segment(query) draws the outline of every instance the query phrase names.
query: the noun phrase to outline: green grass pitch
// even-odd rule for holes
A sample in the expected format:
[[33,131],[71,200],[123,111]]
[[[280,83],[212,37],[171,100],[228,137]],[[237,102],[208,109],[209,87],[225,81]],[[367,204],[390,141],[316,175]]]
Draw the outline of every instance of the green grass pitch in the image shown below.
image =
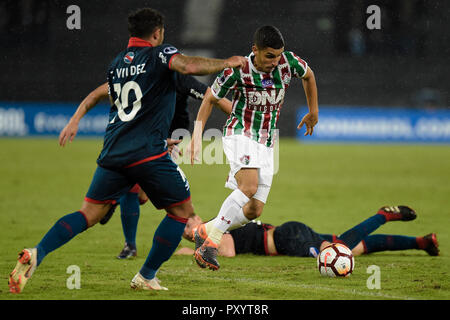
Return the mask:
[[[314,258],[274,257],[243,255],[232,258],[220,258],[221,269],[216,272],[200,269],[189,256],[174,256],[163,265],[158,275],[169,291],[161,292],[132,291],[129,282],[142,265],[151,246],[153,233],[164,214],[148,203],[142,206],[137,238],[138,256],[135,260],[120,261],[115,258],[124,243],[118,211],[107,225],[96,225],[47,257],[35,273],[22,294],[14,295],[8,292],[7,279],[16,262],[17,253],[23,248],[36,245],[58,218],[79,209],[92,177],[102,142],[98,139],[77,139],[67,147],[59,148],[56,138],[40,139],[17,139],[1,138],[0,143],[0,284],[0,299],[82,299],[165,299],[169,300],[232,299],[273,300],[296,299],[450,299],[450,147],[443,145],[307,145],[291,139],[282,139],[280,145],[280,168],[275,178],[261,221],[277,225],[290,220],[302,221],[319,232],[339,234],[375,213],[378,208],[386,204],[393,205],[406,204],[416,209],[419,217],[413,222],[389,222],[375,232],[419,236],[436,231],[442,256],[430,257],[423,251],[386,252],[357,257],[354,273],[348,278],[342,279],[320,277]],[[224,186],[228,165],[194,165],[180,164],[189,179],[196,213],[206,219],[215,216],[229,191]],[[67,267],[77,265],[81,272],[81,288],[71,290],[65,285],[68,278]],[[376,264],[380,269],[380,289],[368,289],[367,281],[370,276],[366,268]],[[191,243],[183,240],[181,245],[193,247]]]

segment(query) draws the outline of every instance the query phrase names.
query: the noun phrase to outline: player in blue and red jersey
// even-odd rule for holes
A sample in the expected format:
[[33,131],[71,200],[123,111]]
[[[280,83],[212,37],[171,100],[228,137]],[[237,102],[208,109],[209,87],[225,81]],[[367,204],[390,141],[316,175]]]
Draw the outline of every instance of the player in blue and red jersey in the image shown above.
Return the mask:
[[[125,243],[123,248],[116,258],[123,259],[137,256],[136,235],[138,222],[140,214],[140,205],[143,205],[148,199],[147,195],[143,192],[141,188],[136,184],[114,204],[105,216],[100,220],[100,224],[106,224],[112,216],[117,206],[120,204],[121,219],[123,232],[125,239]],[[169,132],[169,137],[172,137],[172,133],[177,129],[189,130],[189,124],[188,99],[191,98],[201,100],[207,91],[211,90],[208,86],[197,80],[193,76],[176,73],[176,98],[175,111]],[[108,83],[105,83],[94,90],[81,102],[74,115],[60,133],[59,140],[60,145],[63,146],[69,141],[73,141],[78,131],[79,115],[83,110],[90,110],[102,100],[108,98]],[[217,105],[225,114],[230,114],[232,108],[231,101],[225,98],[220,100]],[[177,143],[181,140],[168,139],[169,153],[172,157],[178,154],[175,143]]]
[[25,249],[20,252],[15,269],[10,273],[9,282],[10,292],[20,293],[34,272],[46,255],[60,247],[88,228],[93,226],[107,213],[111,206],[136,183],[140,185],[156,208],[166,210],[167,214],[155,231],[152,247],[143,266],[131,281],[131,287],[135,289],[154,290],[166,290],[159,283],[156,277],[156,273],[160,267],[173,253],[181,239],[187,220],[193,213],[188,181],[180,169],[169,157],[167,149],[167,138],[175,107],[175,73],[203,75],[218,72],[228,67],[243,67],[246,58],[235,56],[225,60],[185,56],[174,47],[164,43],[164,18],[158,11],[145,7],[128,16],[128,27],[130,34],[129,46],[117,56],[110,65],[107,76],[111,102],[109,121],[105,134],[103,148],[97,160],[97,168],[80,210],[64,216],[58,220],[35,247]]

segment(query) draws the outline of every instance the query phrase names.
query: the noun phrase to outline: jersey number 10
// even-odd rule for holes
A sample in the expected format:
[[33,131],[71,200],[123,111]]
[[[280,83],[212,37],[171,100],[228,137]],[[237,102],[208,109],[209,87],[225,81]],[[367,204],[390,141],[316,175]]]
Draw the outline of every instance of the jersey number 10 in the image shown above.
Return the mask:
[[[122,88],[120,83],[114,83],[114,90],[117,94],[117,98],[114,103],[118,110],[118,116],[122,121],[126,122],[131,121],[135,117],[137,113],[141,108],[141,99],[143,95],[140,87],[138,83],[134,81],[127,81]],[[132,108],[130,112],[125,112],[125,109],[129,107],[129,96],[130,90],[133,90],[136,100],[132,104]],[[114,124],[115,118],[110,122]]]

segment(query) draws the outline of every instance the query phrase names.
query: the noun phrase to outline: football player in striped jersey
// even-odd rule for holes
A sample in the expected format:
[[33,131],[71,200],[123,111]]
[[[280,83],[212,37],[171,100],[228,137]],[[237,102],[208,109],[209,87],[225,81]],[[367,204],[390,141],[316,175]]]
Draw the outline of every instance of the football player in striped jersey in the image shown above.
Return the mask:
[[230,172],[225,186],[233,190],[223,203],[216,218],[197,229],[195,259],[200,267],[216,270],[220,267],[216,258],[222,235],[231,228],[239,227],[260,216],[267,199],[271,186],[274,173],[274,160],[273,149],[278,121],[286,92],[293,78],[301,78],[309,111],[303,118],[297,128],[306,127],[306,135],[311,135],[318,120],[318,96],[314,73],[305,61],[290,51],[286,51],[283,36],[275,26],[262,26],[255,32],[252,50],[243,68],[226,68],[217,77],[211,87],[211,93],[205,95],[198,113],[190,148],[191,163],[193,163],[201,147],[201,138],[204,127],[214,104],[231,92],[233,109],[225,124],[223,132],[223,148],[230,165]]

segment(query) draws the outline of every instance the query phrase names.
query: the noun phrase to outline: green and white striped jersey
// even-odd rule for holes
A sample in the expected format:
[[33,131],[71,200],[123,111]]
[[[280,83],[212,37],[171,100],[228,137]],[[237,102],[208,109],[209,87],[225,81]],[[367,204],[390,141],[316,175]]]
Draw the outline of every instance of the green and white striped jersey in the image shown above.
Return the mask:
[[284,51],[278,65],[271,73],[266,73],[258,71],[254,66],[252,62],[253,52],[248,56],[245,68],[229,68],[225,69],[218,75],[213,84],[211,89],[214,96],[218,99],[225,97],[230,91],[232,94],[232,112],[228,118],[224,126],[223,131],[224,136],[239,134],[245,135],[252,139],[269,147],[272,147],[274,142],[274,134],[286,91],[293,77],[300,78],[305,76],[307,69],[307,63],[292,52]]

